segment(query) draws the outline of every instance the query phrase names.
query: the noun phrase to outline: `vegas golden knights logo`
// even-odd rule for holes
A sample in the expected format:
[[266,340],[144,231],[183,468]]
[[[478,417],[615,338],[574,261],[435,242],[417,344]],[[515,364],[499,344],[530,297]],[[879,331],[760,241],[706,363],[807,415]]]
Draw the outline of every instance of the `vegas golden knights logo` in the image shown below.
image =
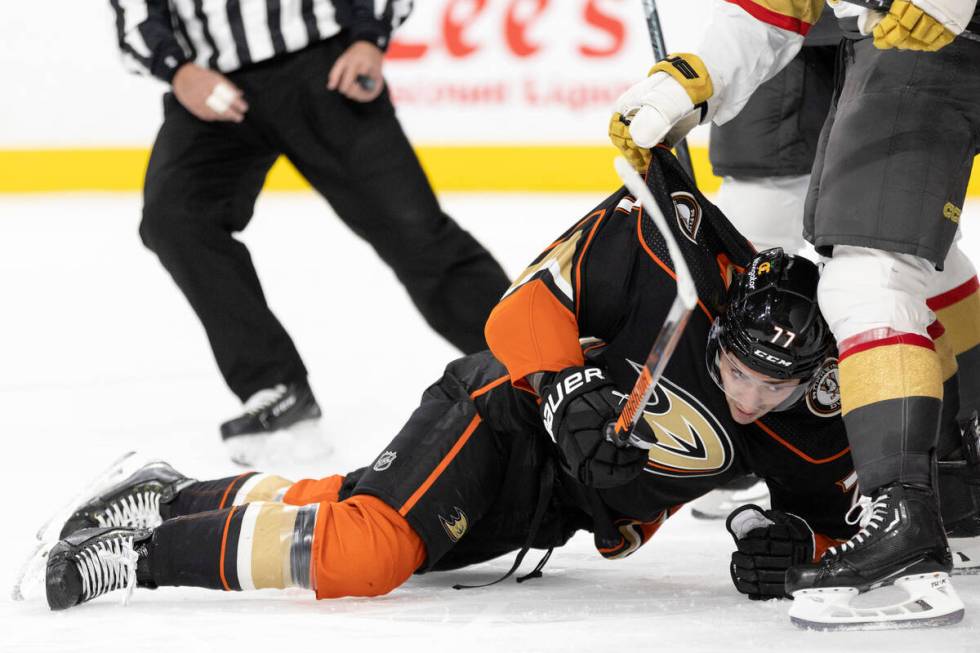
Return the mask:
[[440,515],[438,516],[439,520],[448,536],[454,543],[459,541],[466,531],[468,526],[468,521],[464,512],[459,507],[454,507],[454,512],[450,515],[448,519]]
[[[722,425],[706,407],[692,395],[665,377],[662,376],[644,410],[643,418],[656,436],[656,442],[649,452],[649,459],[645,471],[653,474],[676,477],[711,476],[724,472],[732,464],[733,446],[730,438]],[[631,361],[627,362],[636,369],[642,366]]]

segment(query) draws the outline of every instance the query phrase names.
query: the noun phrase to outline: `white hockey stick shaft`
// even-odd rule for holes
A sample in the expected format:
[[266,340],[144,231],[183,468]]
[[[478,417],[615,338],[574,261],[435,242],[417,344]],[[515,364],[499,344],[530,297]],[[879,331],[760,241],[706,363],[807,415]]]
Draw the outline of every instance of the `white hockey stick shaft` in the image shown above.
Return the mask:
[[673,264],[677,288],[677,295],[655,340],[641,373],[627,399],[625,407],[607,435],[616,445],[623,446],[628,443],[641,448],[650,448],[653,444],[632,434],[642,415],[643,411],[680,339],[689,318],[697,302],[697,292],[688,267],[664,215],[645,182],[627,161],[618,156],[614,162],[616,170],[626,187],[653,221],[665,242]]

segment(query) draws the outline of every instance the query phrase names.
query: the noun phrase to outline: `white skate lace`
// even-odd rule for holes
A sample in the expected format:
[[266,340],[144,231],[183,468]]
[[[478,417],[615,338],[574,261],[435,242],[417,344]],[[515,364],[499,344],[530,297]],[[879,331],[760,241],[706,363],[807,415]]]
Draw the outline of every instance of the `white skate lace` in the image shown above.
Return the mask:
[[288,388],[283,384],[279,384],[271,388],[266,388],[258,391],[251,396],[244,404],[244,409],[247,414],[254,415],[271,406],[281,399],[285,394]]
[[128,535],[99,541],[80,551],[76,559],[76,565],[81,576],[83,600],[87,601],[113,590],[127,589],[122,603],[127,604],[136,586],[136,571],[138,555],[133,548],[133,535]]
[[93,515],[101,527],[117,527],[151,529],[159,526],[162,521],[159,511],[161,496],[159,492],[146,490],[125,496],[121,498],[109,506],[101,513]]
[[873,500],[867,497],[861,497],[858,503],[852,506],[845,516],[845,522],[851,525],[859,525],[860,529],[855,535],[841,545],[828,548],[828,553],[835,556],[838,552],[842,553],[855,548],[871,536],[871,532],[880,528],[887,513],[887,508],[885,504],[888,498],[888,493],[884,493]]

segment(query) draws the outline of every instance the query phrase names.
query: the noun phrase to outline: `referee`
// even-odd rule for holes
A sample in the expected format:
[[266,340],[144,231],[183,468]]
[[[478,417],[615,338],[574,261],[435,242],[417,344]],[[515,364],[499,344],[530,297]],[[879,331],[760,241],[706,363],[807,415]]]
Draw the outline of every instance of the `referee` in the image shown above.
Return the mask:
[[219,368],[228,385],[244,404],[244,414],[221,425],[221,434],[236,461],[246,465],[274,431],[321,416],[307,380],[307,371],[289,335],[268,307],[247,249],[233,234],[246,228],[267,172],[280,155],[286,156],[354,232],[368,241],[393,270],[428,324],[466,354],[485,349],[482,324],[509,283],[502,269],[487,250],[443,212],[397,119],[382,76],[383,55],[391,33],[411,13],[412,0],[223,0],[111,0],[124,62],[136,72],[154,76],[172,85],[164,100],[164,121],[155,141],[145,179],[141,239],[157,256],[187,298],[205,328]]

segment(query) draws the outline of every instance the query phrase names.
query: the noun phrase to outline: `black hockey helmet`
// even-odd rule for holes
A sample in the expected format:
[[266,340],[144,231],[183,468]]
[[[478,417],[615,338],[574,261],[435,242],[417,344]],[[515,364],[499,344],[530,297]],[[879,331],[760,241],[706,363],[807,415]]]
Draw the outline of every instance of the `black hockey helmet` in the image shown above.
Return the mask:
[[710,332],[706,354],[709,372],[717,378],[718,357],[722,348],[752,370],[776,379],[801,379],[801,389],[781,410],[798,400],[827,357],[832,355],[834,342],[829,328],[818,308],[817,300],[818,268],[812,261],[801,257],[785,254],[780,247],[760,252],[750,263],[745,272],[736,275],[728,289],[726,310],[715,319]]

